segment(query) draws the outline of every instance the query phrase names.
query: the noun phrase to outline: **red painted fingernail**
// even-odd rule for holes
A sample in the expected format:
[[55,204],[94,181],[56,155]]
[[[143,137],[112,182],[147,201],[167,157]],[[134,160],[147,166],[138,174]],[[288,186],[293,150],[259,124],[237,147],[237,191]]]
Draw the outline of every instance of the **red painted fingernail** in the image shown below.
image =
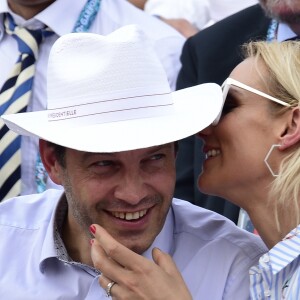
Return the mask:
[[97,233],[96,232],[96,227],[93,225],[91,225],[90,228],[90,232],[93,234]]

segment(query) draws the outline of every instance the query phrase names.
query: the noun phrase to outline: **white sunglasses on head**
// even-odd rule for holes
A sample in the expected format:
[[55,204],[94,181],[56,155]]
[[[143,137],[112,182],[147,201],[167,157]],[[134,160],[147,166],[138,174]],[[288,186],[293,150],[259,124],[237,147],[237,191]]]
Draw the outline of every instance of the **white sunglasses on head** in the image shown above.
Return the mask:
[[218,124],[221,117],[224,104],[229,90],[230,86],[235,86],[243,89],[268,99],[277,103],[284,106],[288,107],[292,106],[290,104],[278,99],[256,89],[244,84],[236,80],[231,78],[227,78],[222,85],[223,95],[223,103],[221,111],[212,124],[214,127]]

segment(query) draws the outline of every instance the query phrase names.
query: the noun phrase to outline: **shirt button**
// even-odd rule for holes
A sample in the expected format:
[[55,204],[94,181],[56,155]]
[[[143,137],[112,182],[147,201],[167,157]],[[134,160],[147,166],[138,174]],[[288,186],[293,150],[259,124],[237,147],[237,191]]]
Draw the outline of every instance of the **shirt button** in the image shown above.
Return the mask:
[[271,294],[270,290],[266,290],[264,293],[265,297],[270,297],[271,295]]

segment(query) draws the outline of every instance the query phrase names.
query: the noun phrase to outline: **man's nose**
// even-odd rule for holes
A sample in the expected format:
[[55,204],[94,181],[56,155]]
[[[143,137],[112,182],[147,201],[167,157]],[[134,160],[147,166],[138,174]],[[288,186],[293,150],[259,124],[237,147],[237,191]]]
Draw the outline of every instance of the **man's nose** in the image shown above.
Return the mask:
[[115,197],[120,200],[124,201],[132,205],[135,205],[139,203],[141,199],[142,199],[147,196],[147,186],[144,181],[142,177],[139,173],[135,173],[131,174],[127,174],[123,176],[120,179],[115,190]]

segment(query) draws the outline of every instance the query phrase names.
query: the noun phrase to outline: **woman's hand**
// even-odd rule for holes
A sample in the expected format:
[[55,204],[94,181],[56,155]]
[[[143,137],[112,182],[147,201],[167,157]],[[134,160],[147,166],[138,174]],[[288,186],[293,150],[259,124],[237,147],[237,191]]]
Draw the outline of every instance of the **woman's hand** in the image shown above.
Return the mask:
[[107,286],[111,281],[115,282],[110,291],[113,299],[128,299],[132,300],[139,299],[144,299],[163,300],[170,299],[174,300],[178,299],[183,300],[192,298],[187,288],[181,275],[171,257],[167,254],[156,248],[152,251],[153,262],[135,253],[113,239],[103,228],[98,225],[92,225],[96,229],[95,236],[91,243],[91,255],[95,268],[99,269],[102,273],[99,280],[100,285],[106,290]]

